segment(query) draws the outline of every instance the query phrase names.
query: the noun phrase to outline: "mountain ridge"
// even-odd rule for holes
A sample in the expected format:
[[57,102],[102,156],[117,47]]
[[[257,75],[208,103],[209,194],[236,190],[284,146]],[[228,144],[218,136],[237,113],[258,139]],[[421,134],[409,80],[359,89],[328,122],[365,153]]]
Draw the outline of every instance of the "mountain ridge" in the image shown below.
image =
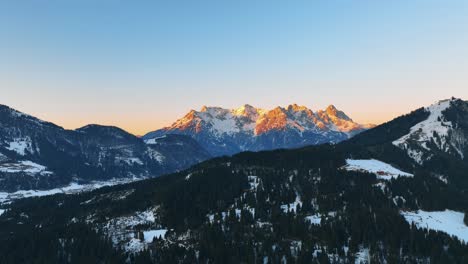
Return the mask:
[[[166,137],[157,140],[157,144],[147,145],[142,139],[135,136],[118,127],[92,124],[73,130],[69,130],[51,123],[21,112],[4,105],[0,105],[0,190],[12,192],[20,190],[38,189],[42,190],[65,186],[73,182],[87,182],[99,180],[108,181],[115,179],[128,179],[152,177],[182,169],[211,157],[196,141],[183,135]],[[185,146],[185,153],[181,148]]]
[[255,151],[279,148],[292,148],[325,143],[336,143],[351,137],[375,125],[364,125],[356,123],[342,111],[331,105],[325,109],[315,112],[305,106],[291,104],[286,107],[276,107],[270,110],[255,107],[247,104],[238,108],[230,109],[213,106],[203,106],[200,111],[192,110],[169,126],[146,134],[142,138],[147,140],[167,134],[181,134],[191,136],[215,156],[230,155],[243,151]]

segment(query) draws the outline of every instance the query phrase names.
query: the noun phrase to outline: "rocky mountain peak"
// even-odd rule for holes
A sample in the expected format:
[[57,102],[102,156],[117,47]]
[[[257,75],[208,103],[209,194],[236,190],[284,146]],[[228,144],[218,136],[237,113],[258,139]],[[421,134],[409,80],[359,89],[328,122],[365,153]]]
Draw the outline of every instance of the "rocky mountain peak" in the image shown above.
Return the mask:
[[190,136],[197,140],[215,155],[231,154],[246,150],[257,150],[294,147],[332,142],[338,142],[365,130],[370,127],[353,122],[344,112],[331,105],[326,109],[315,112],[305,106],[294,104],[289,105],[285,108],[279,106],[273,109],[267,110],[246,104],[238,108],[231,109],[203,106],[200,111],[191,111],[182,118],[178,120],[170,126],[147,134],[143,138],[148,139],[173,133]]
[[298,112],[311,110],[305,106],[301,106],[296,104],[292,104],[287,107],[287,110],[291,112]]
[[261,109],[258,109],[248,104],[246,104],[236,109],[232,110],[232,113],[237,116],[254,117],[258,117],[259,114],[265,112]]
[[326,109],[325,111],[329,117],[334,118],[342,119],[343,120],[348,121],[352,121],[352,119],[347,116],[344,112],[339,110],[333,105],[329,105]]

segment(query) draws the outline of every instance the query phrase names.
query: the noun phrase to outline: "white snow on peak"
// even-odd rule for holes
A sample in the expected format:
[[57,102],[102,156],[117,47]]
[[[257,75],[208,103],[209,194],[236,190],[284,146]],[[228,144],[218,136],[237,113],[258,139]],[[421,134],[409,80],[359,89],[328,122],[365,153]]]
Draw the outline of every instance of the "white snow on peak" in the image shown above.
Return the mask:
[[347,164],[343,168],[349,171],[361,171],[376,174],[378,179],[386,180],[395,179],[401,176],[404,177],[413,177],[413,174],[408,173],[400,170],[388,164],[378,160],[373,159],[363,160],[359,160],[347,159],[346,162]]
[[459,212],[450,210],[430,212],[426,211],[419,210],[415,212],[406,212],[404,211],[400,212],[407,222],[411,223],[415,223],[418,228],[424,228],[429,229],[446,233],[451,236],[454,236],[465,243],[468,243],[468,227],[464,223],[464,213]]
[[30,138],[28,137],[24,137],[26,138],[22,138],[14,139],[14,141],[10,142],[8,147],[5,148],[11,151],[13,151],[22,156],[25,156],[27,151],[30,153],[34,152],[33,151],[32,146],[32,142]]
[[[452,123],[444,120],[443,112],[449,108],[452,100],[442,100],[424,109],[430,113],[427,119],[410,128],[410,132],[406,135],[392,142],[394,145],[407,151],[408,155],[419,164],[422,164],[423,152],[420,150],[410,148],[412,147],[407,143],[410,141],[416,141],[419,146],[427,150],[431,150],[427,147],[427,143],[434,142],[441,151],[448,151],[452,147],[456,149],[459,154],[463,157],[462,151],[461,153],[455,145],[448,143],[447,138],[452,127]],[[440,140],[435,140],[434,135],[435,134],[439,135]]]
[[[304,106],[290,105],[286,108],[279,107],[269,110],[254,107],[246,104],[236,109],[227,109],[219,107],[211,107],[203,106],[200,111],[192,110],[182,118],[178,120],[169,127],[164,128],[170,130],[178,129],[185,130],[191,128],[197,133],[206,129],[218,137],[224,134],[231,135],[238,133],[247,133],[253,136],[257,135],[258,130],[267,130],[285,126],[295,128],[301,132],[307,130],[315,132],[326,132],[331,131],[349,133],[370,127],[355,123],[342,112],[335,109],[335,112],[319,111],[316,113]],[[146,140],[147,145],[154,142]]]
[[244,105],[236,109],[231,110],[231,113],[236,116],[243,116],[248,117],[252,120],[253,120],[257,119],[259,115],[264,114],[266,111],[263,109],[257,108],[247,104]]
[[230,113],[228,113],[226,117],[222,118],[210,118],[208,122],[212,125],[211,126],[212,131],[218,134],[226,134],[231,135],[240,132],[240,130],[236,123],[236,120],[232,118]]

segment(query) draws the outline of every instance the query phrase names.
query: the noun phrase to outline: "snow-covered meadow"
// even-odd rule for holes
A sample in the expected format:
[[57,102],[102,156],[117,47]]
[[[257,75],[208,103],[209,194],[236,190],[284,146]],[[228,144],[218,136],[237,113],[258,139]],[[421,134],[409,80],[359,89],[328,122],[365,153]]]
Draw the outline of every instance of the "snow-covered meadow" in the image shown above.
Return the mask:
[[402,211],[401,213],[409,224],[414,223],[419,228],[424,228],[444,232],[451,236],[454,236],[466,243],[468,242],[468,226],[465,225],[463,220],[464,218],[464,213],[459,212],[450,210],[430,212],[426,211],[419,210],[415,212],[408,212]]
[[378,179],[386,180],[395,179],[399,177],[413,177],[413,174],[402,171],[396,168],[391,165],[381,161],[373,159],[362,159],[358,160],[350,159],[346,160],[347,165],[344,166],[344,169],[351,171],[361,171],[376,174]]

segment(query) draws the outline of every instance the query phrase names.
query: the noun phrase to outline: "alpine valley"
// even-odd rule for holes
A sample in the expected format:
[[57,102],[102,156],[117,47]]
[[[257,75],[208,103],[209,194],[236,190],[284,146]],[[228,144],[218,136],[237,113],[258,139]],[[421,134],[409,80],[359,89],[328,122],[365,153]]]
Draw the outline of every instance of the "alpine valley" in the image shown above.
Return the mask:
[[[74,131],[69,131],[4,107],[1,116],[2,151],[5,179],[29,177],[34,184],[41,184],[40,177],[77,178],[124,176],[129,171],[135,175],[161,174],[171,169],[161,167],[161,157],[154,154],[154,147],[164,158],[170,157],[159,146],[171,138],[171,146],[184,139],[184,146],[191,142],[192,148],[183,149],[182,153],[193,159],[172,166],[174,171],[206,158],[208,154],[217,156],[241,151],[296,147],[311,144],[300,148],[241,153],[210,159],[171,174],[69,195],[62,194],[13,200],[1,205],[0,226],[0,263],[468,263],[468,159],[468,102],[453,98],[414,111],[371,129],[353,122],[343,113],[333,107],[315,113],[302,107],[294,106],[265,111],[248,106],[235,110],[205,108],[198,112],[193,111],[170,127],[151,133],[140,139],[115,128],[90,126]],[[171,134],[183,134],[191,137],[172,138]],[[23,171],[14,175],[14,167]],[[28,177],[29,170],[39,171]],[[83,173],[82,167],[87,168],[91,173]]]
[[[180,135],[167,135],[147,144],[143,140],[116,127],[89,125],[76,130],[66,130],[56,125],[38,119],[5,106],[0,106],[0,192],[0,200],[10,197],[42,195],[65,191],[78,191],[84,188],[90,189],[95,186],[108,185],[138,179],[153,177],[183,169],[210,157],[209,153],[205,150],[195,141],[188,137]],[[37,192],[31,190],[48,190],[45,192]]]

